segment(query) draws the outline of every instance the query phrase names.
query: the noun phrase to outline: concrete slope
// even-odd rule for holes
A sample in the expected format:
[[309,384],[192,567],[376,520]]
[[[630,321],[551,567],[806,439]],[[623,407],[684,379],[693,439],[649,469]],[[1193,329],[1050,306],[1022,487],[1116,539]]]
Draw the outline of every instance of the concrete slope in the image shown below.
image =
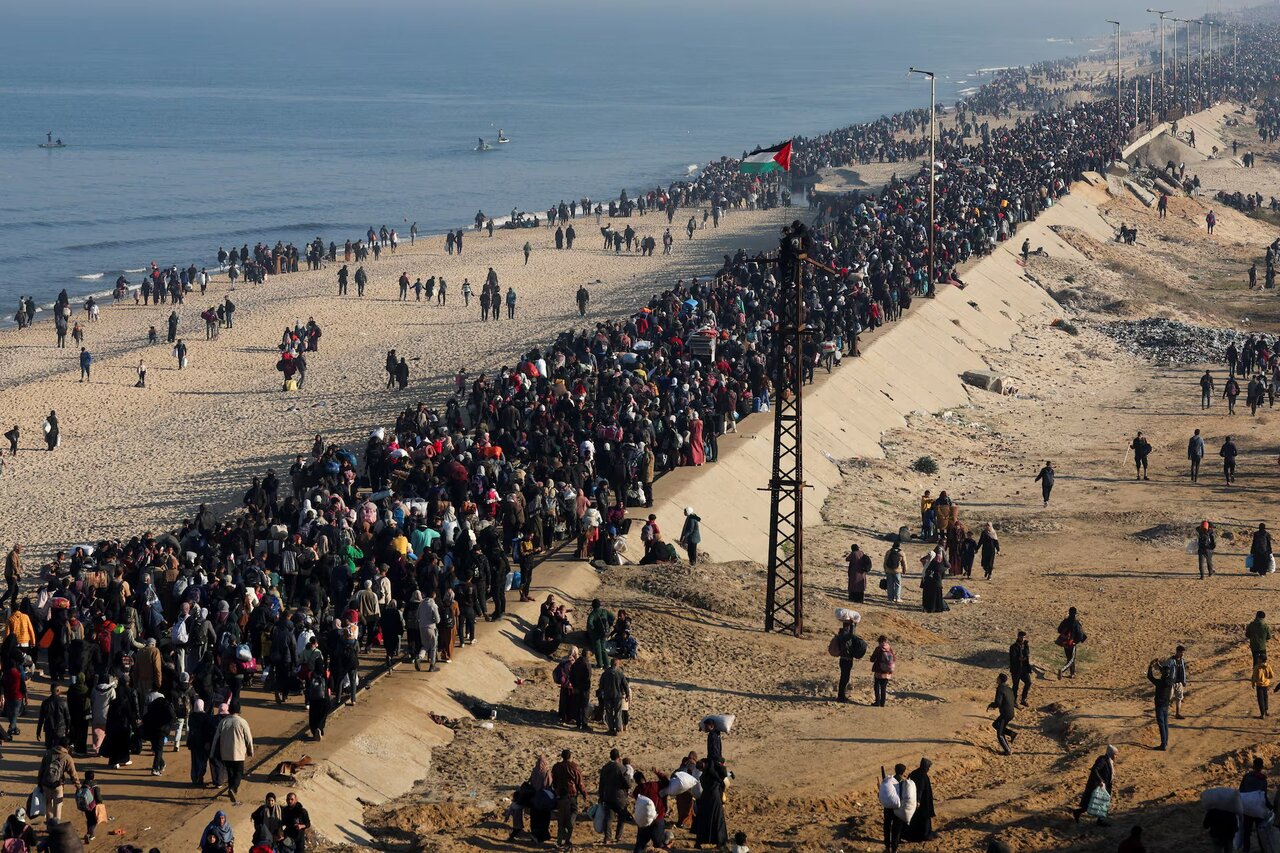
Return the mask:
[[[1071,226],[1107,241],[1114,231],[1098,214],[1098,204],[1107,200],[1106,186],[1078,182],[1072,194],[1019,231],[1016,237],[961,273],[965,288],[947,287],[934,300],[916,300],[906,321],[888,325],[866,340],[861,358],[847,358],[830,376],[820,372],[816,382],[805,389],[805,479],[813,487],[806,492],[805,525],[820,524],[823,504],[839,476],[838,459],[883,455],[879,440],[885,432],[902,426],[910,412],[934,411],[966,403],[969,390],[959,377],[966,370],[987,368],[983,354],[994,349],[1007,349],[1012,338],[1028,324],[1047,323],[1062,312],[1045,291],[1024,276],[1018,253],[1024,238],[1053,257],[1081,257],[1055,233],[1054,227]],[[654,509],[668,531],[676,532],[683,507],[692,506],[703,519],[703,549],[715,560],[766,560],[768,540],[768,482],[771,468],[772,422],[769,415],[756,415],[741,426],[739,434],[720,438],[720,461],[700,469],[680,469],[660,481]]]

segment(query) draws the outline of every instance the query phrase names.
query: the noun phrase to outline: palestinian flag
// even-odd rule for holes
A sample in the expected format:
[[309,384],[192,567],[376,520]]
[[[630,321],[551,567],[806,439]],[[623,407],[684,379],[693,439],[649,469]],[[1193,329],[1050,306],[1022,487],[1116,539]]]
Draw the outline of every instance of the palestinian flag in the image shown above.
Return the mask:
[[759,149],[747,155],[741,162],[739,172],[745,174],[765,174],[780,171],[789,171],[792,151],[792,140],[787,141],[771,148]]

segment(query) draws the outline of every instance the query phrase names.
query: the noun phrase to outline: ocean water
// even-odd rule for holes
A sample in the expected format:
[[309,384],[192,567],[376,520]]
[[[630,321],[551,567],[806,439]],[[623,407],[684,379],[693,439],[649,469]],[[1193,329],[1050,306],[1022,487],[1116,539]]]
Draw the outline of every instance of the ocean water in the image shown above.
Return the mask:
[[[468,223],[478,209],[495,216],[584,195],[602,198],[683,176],[691,166],[800,133],[812,133],[928,102],[926,81],[905,75],[912,63],[939,72],[939,98],[950,101],[984,80],[978,70],[1085,53],[1118,3],[1087,0],[1070,10],[1035,4],[926,2],[910,15],[888,2],[698,3],[593,4],[566,0],[458,6],[433,3],[217,3],[28,4],[7,12],[11,37],[0,63],[0,314],[9,315],[22,293],[47,303],[64,286],[75,296],[107,290],[122,271],[132,279],[149,263],[212,265],[218,247],[265,241],[344,240],[386,223],[407,238],[410,221],[425,235]],[[477,154],[476,137],[495,138],[500,127],[513,142]],[[53,152],[37,148],[48,129],[70,146]]]

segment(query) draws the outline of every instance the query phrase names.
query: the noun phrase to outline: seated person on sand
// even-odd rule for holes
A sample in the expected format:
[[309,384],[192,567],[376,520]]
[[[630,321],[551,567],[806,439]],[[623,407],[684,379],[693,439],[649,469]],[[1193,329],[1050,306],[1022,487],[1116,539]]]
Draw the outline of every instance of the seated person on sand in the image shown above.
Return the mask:
[[659,563],[671,563],[678,562],[678,555],[673,545],[663,540],[660,534],[652,545],[648,554],[640,560],[640,565],[649,565]]

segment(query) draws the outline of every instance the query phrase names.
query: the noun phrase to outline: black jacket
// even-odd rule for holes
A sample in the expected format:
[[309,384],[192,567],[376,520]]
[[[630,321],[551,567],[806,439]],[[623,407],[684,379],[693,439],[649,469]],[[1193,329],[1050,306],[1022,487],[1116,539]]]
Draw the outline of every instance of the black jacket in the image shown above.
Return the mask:
[[1009,671],[1015,680],[1021,675],[1030,671],[1030,663],[1029,659],[1030,643],[1020,643],[1015,641],[1009,648]]
[[994,701],[993,699],[992,706],[999,711],[999,717],[1007,721],[1014,719],[1016,710],[1016,701],[1013,689],[1007,683],[997,686]]

